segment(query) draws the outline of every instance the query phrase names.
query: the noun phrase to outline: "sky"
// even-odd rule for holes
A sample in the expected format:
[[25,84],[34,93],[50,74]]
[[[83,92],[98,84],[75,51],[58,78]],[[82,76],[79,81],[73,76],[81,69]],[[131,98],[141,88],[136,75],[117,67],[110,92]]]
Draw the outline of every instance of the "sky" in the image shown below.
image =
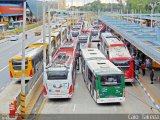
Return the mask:
[[[73,0],[73,4],[75,6],[80,6],[84,4],[85,1],[85,4],[89,2],[92,2],[96,0]],[[71,5],[72,1],[72,0],[66,0],[66,5],[68,5],[66,6]]]
[[[96,0],[73,0],[73,4],[75,6],[79,6],[84,5],[84,2],[86,4],[87,3],[95,1]],[[109,3],[107,2],[112,3],[117,3],[117,0],[101,0],[101,2],[106,2]],[[72,1],[72,0],[66,0],[66,5],[69,6],[71,5]]]

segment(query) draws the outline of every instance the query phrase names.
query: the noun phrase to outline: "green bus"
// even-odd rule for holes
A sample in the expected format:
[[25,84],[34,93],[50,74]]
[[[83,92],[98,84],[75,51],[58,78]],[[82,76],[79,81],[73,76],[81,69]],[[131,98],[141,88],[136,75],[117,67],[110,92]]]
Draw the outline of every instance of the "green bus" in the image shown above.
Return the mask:
[[105,56],[96,48],[85,48],[87,49],[82,49],[81,64],[82,62],[81,68],[82,74],[87,87],[90,93],[94,100],[98,103],[114,103],[121,102],[125,101],[125,81],[123,72],[115,66],[115,65],[105,58]]

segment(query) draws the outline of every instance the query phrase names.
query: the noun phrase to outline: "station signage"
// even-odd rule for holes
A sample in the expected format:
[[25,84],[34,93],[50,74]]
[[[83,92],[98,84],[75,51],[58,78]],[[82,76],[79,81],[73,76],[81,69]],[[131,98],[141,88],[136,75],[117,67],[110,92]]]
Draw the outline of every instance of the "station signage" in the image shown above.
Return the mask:
[[14,6],[8,5],[10,6],[4,5],[6,6],[0,6],[0,14],[3,14],[1,15],[6,14],[23,14],[23,6],[16,6],[12,5]]

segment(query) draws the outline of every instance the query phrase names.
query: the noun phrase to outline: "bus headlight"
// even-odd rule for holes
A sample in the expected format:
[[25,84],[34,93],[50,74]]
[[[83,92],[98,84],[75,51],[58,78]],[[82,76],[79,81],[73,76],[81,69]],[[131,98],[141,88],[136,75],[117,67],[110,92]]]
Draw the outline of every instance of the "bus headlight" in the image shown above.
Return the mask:
[[96,97],[99,98],[99,90],[97,90],[97,92]]

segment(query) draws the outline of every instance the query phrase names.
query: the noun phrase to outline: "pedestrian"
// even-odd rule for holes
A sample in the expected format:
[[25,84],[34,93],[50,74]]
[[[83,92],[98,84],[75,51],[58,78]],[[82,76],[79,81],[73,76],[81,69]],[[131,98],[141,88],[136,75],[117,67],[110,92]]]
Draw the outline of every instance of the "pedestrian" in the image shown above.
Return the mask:
[[152,69],[150,75],[151,84],[153,84],[154,74],[154,69]]
[[98,41],[97,48],[100,49],[100,43]]
[[150,69],[151,64],[150,59],[147,58],[146,61],[146,68],[149,69]]
[[145,76],[145,72],[146,66],[144,61],[141,65],[142,73],[143,76]]
[[25,38],[27,39],[27,34],[25,34]]
[[139,61],[136,57],[135,59],[135,68],[136,66],[135,71],[136,69],[139,73]]

